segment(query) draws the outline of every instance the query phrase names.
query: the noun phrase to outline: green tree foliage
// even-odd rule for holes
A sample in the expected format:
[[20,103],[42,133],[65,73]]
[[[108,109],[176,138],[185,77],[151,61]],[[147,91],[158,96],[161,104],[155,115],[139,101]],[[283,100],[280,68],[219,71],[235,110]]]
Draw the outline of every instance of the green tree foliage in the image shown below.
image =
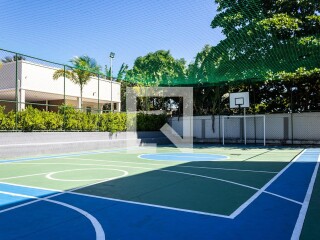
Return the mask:
[[210,75],[218,80],[224,81],[250,79],[265,79],[270,71],[275,73],[280,71],[293,72],[300,67],[304,67],[309,70],[319,66],[319,29],[320,25],[319,8],[319,0],[222,0],[216,0],[218,7],[218,13],[214,18],[211,24],[213,28],[220,27],[226,38],[213,48],[210,57],[213,64]]
[[[122,64],[118,72],[116,77],[116,81],[119,81],[124,79],[127,71],[129,67],[128,66],[127,64],[123,63]],[[105,75],[110,78],[111,78],[111,68],[106,65],[105,66]]]
[[[121,100],[121,108],[124,112],[126,109],[126,101],[125,94],[127,85],[128,86],[133,86],[133,84],[131,84],[124,80],[129,67],[127,64],[123,63],[122,64],[117,74],[116,81],[121,82],[121,88],[120,92]],[[106,64],[105,67],[105,72],[106,76],[110,78],[111,76],[111,69]]]
[[100,68],[94,59],[87,56],[82,56],[78,57],[75,57],[69,61],[72,63],[73,67],[71,70],[68,70],[60,69],[54,72],[53,77],[54,81],[64,76],[70,80],[74,83],[80,86],[80,94],[81,104],[80,109],[82,106],[82,95],[84,86],[89,82],[92,76],[97,76],[98,73],[99,75]]
[[[29,106],[25,110],[16,113],[12,111],[5,113],[5,107],[0,106],[0,130],[18,130],[30,132],[31,131],[96,131],[119,132],[127,130],[127,113],[112,112],[104,114],[99,114],[87,113],[76,110],[70,106],[65,105],[60,107],[58,113],[41,110]],[[137,129],[140,131],[158,131],[166,122],[166,115],[150,115],[139,113],[137,116]],[[17,119],[17,125],[15,124]]]
[[[182,82],[186,82],[186,61],[183,59],[176,59],[171,55],[170,51],[158,50],[159,51],[148,53],[147,55],[139,57],[135,60],[133,68],[128,70],[125,77],[126,84],[123,84],[122,95],[125,96],[125,87],[133,87],[133,86],[137,87],[138,92],[140,87],[168,85],[173,85]],[[153,98],[138,98],[138,110],[161,109],[164,104],[165,99],[151,97]],[[123,97],[122,102],[124,106],[126,101],[125,97]]]
[[218,12],[210,26],[214,28],[220,27],[225,37],[216,47],[206,46],[197,55],[194,62],[188,66],[188,82],[198,87],[195,91],[195,108],[196,114],[216,113],[219,101],[222,112],[228,104],[228,97],[226,93],[240,91],[251,91],[252,96],[251,100],[255,102],[255,107],[250,111],[255,112],[288,112],[293,110],[302,111],[319,109],[318,103],[320,102],[319,90],[320,86],[318,72],[320,60],[320,32],[319,1],[293,0],[216,0],[218,7]]
[[194,104],[193,108],[196,115],[202,115],[215,114],[217,110],[218,100],[220,95],[218,86],[207,86],[204,84],[208,82],[208,73],[212,64],[211,63],[209,56],[213,48],[212,46],[206,45],[196,56],[194,62],[190,63],[187,71],[188,82],[193,83],[194,85]]
[[133,68],[127,71],[126,76],[127,81],[136,83],[140,85],[147,86],[158,86],[162,84],[168,85],[173,84],[178,81],[182,81],[185,80],[186,66],[185,67],[186,61],[183,59],[174,59],[170,52],[171,51],[159,50],[153,53],[149,53],[145,56],[139,57],[135,60]]
[[124,79],[127,71],[128,71],[129,66],[127,64],[123,63],[120,68],[117,75],[117,80],[119,81]]

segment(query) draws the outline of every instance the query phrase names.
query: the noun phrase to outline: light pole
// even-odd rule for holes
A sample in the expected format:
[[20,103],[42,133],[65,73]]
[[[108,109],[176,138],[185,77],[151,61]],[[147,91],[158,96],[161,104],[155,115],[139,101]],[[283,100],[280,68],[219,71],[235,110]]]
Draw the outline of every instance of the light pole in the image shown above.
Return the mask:
[[110,76],[111,92],[111,107],[110,109],[112,113],[113,111],[113,103],[112,88],[112,80],[113,82],[112,75],[112,62],[115,56],[115,53],[114,52],[110,52],[109,59],[110,57]]

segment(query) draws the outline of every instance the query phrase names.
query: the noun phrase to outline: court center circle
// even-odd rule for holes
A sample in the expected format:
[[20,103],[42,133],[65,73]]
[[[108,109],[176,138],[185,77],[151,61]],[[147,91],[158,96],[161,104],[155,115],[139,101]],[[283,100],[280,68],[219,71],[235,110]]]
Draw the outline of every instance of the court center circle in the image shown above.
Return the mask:
[[[60,181],[74,182],[85,181],[97,181],[106,180],[110,180],[126,176],[129,174],[127,171],[119,169],[103,168],[92,168],[88,169],[74,169],[66,170],[62,171],[52,172],[46,175],[46,179],[47,178],[51,180]],[[115,176],[102,178],[88,179],[69,179],[53,177],[53,176],[58,174],[61,173],[71,172],[82,171],[90,171],[93,170],[104,171],[108,171],[119,172],[123,174]]]
[[229,158],[228,156],[216,154],[200,153],[156,153],[154,154],[143,154],[139,155],[139,158],[149,160],[168,161],[188,161],[186,162],[195,161],[211,161],[224,160]]

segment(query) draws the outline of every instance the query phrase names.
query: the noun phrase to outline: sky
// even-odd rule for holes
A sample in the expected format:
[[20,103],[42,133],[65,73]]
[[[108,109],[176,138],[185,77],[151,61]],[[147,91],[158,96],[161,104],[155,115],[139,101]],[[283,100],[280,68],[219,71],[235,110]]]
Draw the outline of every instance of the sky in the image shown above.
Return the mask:
[[[198,52],[203,48],[205,44],[216,45],[223,37],[220,29],[211,29],[210,24],[216,13],[216,6],[213,0],[89,0],[0,0],[0,48],[64,64],[69,64],[69,60],[74,56],[87,55],[96,59],[99,65],[109,64],[109,53],[114,51],[115,55],[113,62],[114,75],[120,67],[123,62],[132,67],[136,58],[161,49],[170,51],[175,59],[184,58],[188,63],[192,61]],[[0,58],[4,57],[4,53],[0,53]]]

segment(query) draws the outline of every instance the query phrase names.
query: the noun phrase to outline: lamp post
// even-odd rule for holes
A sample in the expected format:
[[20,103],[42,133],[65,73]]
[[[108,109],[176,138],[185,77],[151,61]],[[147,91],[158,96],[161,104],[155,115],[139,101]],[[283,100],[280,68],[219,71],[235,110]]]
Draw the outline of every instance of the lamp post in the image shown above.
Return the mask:
[[110,76],[111,92],[111,107],[110,109],[112,113],[113,111],[113,103],[112,88],[112,80],[113,82],[112,75],[112,62],[115,56],[115,53],[114,52],[110,52],[109,59],[110,57]]

